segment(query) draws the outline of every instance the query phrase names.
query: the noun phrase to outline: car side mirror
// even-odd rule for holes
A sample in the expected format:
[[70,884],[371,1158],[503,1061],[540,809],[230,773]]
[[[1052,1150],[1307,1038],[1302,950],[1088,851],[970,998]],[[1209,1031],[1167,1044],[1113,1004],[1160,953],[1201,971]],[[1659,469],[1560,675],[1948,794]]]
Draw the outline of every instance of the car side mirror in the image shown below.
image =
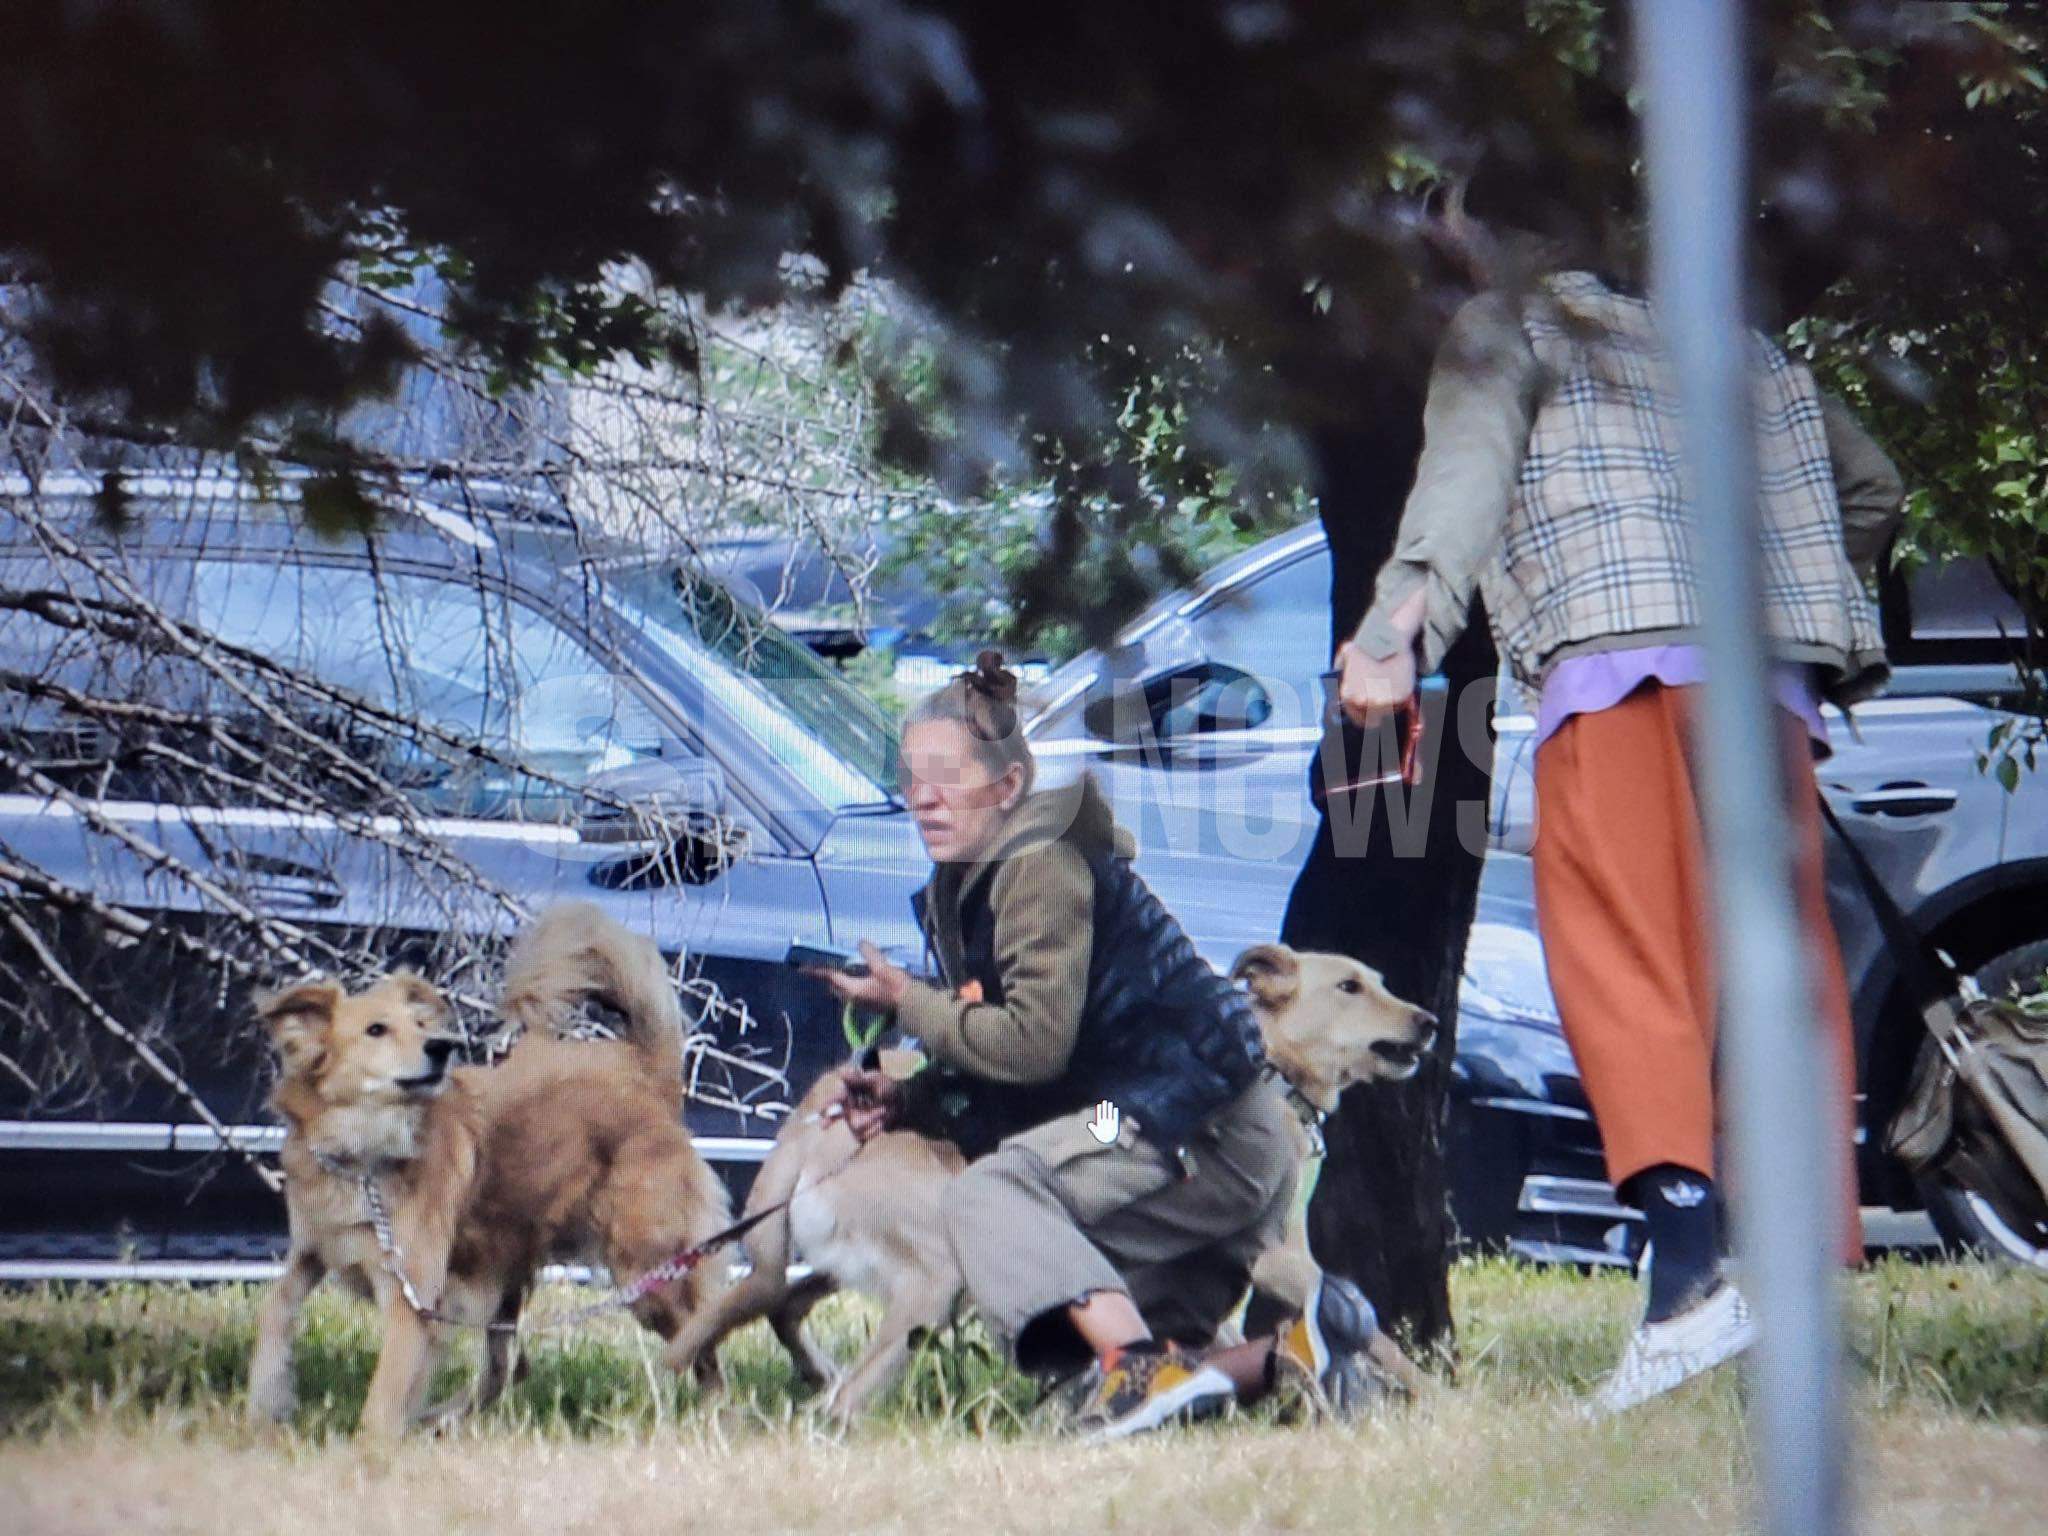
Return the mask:
[[719,819],[727,809],[727,791],[721,768],[702,759],[664,757],[641,760],[592,775],[586,782],[575,826],[581,840],[591,843],[642,843],[667,841],[695,819]]
[[1083,727],[1092,738],[1117,746],[1141,746],[1156,735],[1152,706],[1144,684],[1126,683],[1098,687],[1085,705],[1082,714]]
[[1272,696],[1259,680],[1236,668],[1205,660],[1104,693],[1091,701],[1084,711],[1084,726],[1098,739],[1123,748],[1190,740],[1214,733],[1246,731],[1262,726],[1274,714]]
[[653,759],[594,776],[587,786],[584,813],[577,822],[578,837],[587,844],[615,844],[620,852],[589,870],[590,883],[612,890],[636,890],[679,885],[706,885],[718,879],[746,852],[746,833],[730,818],[724,777],[717,766],[693,759]]
[[1267,723],[1275,709],[1270,693],[1258,679],[1238,669],[1212,661],[1168,676],[1154,694],[1155,730],[1162,740],[1227,732],[1249,731]]

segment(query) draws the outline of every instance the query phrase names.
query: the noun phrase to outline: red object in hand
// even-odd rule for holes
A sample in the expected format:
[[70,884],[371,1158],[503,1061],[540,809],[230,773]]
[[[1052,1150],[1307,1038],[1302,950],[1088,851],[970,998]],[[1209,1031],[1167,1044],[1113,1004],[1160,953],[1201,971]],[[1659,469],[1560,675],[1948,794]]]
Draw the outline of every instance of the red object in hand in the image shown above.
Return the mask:
[[[1319,806],[1333,795],[1349,794],[1373,786],[1398,783],[1411,787],[1419,783],[1424,726],[1421,692],[1419,685],[1407,703],[1395,712],[1396,728],[1399,734],[1399,762],[1396,771],[1358,777],[1334,784],[1322,783],[1313,797]],[[1358,732],[1359,766],[1363,768],[1364,745],[1363,731],[1349,725],[1346,717],[1337,712],[1333,718],[1340,729]]]
[[1420,759],[1424,728],[1421,692],[1419,686],[1413,693],[1404,711],[1400,729],[1403,734],[1400,780],[1404,785],[1413,786],[1420,782]]

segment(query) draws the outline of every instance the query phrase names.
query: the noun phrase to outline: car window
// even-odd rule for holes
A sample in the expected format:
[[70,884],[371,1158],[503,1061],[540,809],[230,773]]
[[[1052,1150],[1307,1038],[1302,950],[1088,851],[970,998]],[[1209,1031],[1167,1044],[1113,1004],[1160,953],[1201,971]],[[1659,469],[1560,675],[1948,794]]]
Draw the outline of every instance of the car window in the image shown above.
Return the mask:
[[1232,587],[1189,619],[1206,658],[1259,680],[1271,703],[1262,725],[1269,729],[1314,725],[1320,719],[1321,675],[1329,666],[1331,566],[1327,548],[1318,547],[1304,557]]
[[[200,628],[356,698],[487,749],[497,762],[468,757],[428,734],[369,728],[380,767],[424,809],[440,814],[556,819],[571,813],[577,786],[595,774],[660,755],[664,733],[655,714],[624,680],[555,623],[502,593],[474,584],[347,565],[270,564],[235,560],[201,560],[193,566],[192,613]],[[287,693],[297,714],[311,715],[325,729],[347,711],[314,693]],[[224,688],[217,706],[232,712],[239,706]]]
[[824,803],[839,809],[890,802],[895,794],[898,743],[895,728],[879,710],[801,644],[757,612],[734,600],[723,586],[665,563],[608,571],[604,583],[610,601],[649,640],[687,667],[696,682]]
[[0,783],[15,788],[32,772],[72,788],[113,798],[147,797],[160,765],[143,748],[145,739],[162,739],[163,730],[144,727],[125,706],[163,702],[190,690],[193,662],[167,643],[167,620],[182,612],[184,571],[177,563],[158,563],[109,550],[94,550],[92,558],[106,576],[81,563],[30,556],[0,557],[0,740],[23,768],[0,768]]
[[1911,638],[1920,641],[1959,641],[2002,642],[2008,651],[2026,636],[2027,624],[2021,605],[1999,583],[1989,564],[1981,560],[1957,560],[1923,566],[1910,576]]

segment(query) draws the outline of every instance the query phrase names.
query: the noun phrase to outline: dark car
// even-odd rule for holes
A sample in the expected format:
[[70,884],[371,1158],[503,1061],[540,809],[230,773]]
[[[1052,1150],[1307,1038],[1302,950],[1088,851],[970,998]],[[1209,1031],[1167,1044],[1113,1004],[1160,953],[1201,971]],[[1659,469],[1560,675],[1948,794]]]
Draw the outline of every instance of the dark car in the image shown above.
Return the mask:
[[700,565],[705,576],[723,585],[822,656],[841,660],[873,647],[890,650],[931,631],[943,604],[905,574],[889,569],[890,543],[877,535],[828,553],[814,540],[800,540],[767,532],[712,540],[703,547]]
[[[275,1145],[264,1111],[268,1052],[248,1021],[249,990],[313,967],[346,974],[407,962],[446,980],[483,1038],[493,951],[522,915],[566,895],[595,900],[674,956],[693,1017],[690,1123],[710,1156],[740,1171],[764,1154],[792,1091],[846,1050],[836,1011],[781,961],[793,936],[832,936],[835,917],[817,856],[836,826],[896,814],[893,729],[803,647],[674,565],[555,524],[399,497],[375,536],[311,534],[288,485],[267,505],[234,480],[134,478],[118,538],[96,519],[96,480],[14,487],[0,549],[0,761],[0,967],[17,993],[0,1013],[0,1241],[14,1264],[99,1259],[218,1260],[269,1251],[282,1214],[236,1157],[221,1153],[209,1114],[245,1146]],[[900,907],[916,877],[906,844],[878,900]]]

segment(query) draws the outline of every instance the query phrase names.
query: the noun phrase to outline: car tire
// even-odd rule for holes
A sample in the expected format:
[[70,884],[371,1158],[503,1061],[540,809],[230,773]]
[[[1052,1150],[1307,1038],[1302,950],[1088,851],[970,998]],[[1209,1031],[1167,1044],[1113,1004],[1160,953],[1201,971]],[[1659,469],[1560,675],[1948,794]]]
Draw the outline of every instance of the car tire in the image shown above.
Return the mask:
[[[1981,1196],[1937,1174],[1917,1181],[1927,1212],[1944,1244],[1950,1249],[2048,1270],[2048,1247],[2037,1235],[2026,1232]],[[1993,957],[1975,970],[1975,980],[1988,996],[2006,996],[2015,985],[2037,985],[2048,970],[2048,938],[2021,945]]]

